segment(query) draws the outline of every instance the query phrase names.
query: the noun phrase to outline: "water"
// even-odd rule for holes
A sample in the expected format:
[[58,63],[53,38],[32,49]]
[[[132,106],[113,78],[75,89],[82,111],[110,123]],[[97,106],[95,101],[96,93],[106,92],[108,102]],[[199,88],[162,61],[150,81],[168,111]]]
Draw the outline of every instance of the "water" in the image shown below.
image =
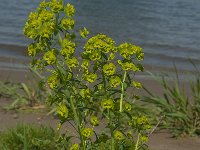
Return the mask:
[[[186,59],[190,58],[195,61],[195,63],[200,64],[200,41],[200,1],[198,0],[142,0],[87,0],[79,1],[71,0],[76,7],[77,11],[76,16],[76,23],[87,27],[93,35],[99,33],[105,33],[114,39],[118,44],[126,41],[134,43],[143,47],[145,54],[145,58],[144,63],[150,66],[156,66],[169,68],[173,67],[174,62],[181,69],[192,70],[191,66]],[[0,0],[0,44],[4,44],[25,46],[29,41],[23,36],[22,31],[23,25],[24,25],[30,11],[34,10],[37,6],[40,0],[5,0],[7,1]],[[0,57],[6,50],[4,50],[0,49]]]

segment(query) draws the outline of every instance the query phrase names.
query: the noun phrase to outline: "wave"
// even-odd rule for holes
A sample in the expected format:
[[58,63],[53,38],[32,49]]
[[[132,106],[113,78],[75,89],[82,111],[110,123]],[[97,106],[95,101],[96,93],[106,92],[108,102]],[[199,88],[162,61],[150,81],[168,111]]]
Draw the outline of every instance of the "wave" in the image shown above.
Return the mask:
[[188,52],[199,53],[200,51],[200,49],[195,47],[188,47],[184,45],[185,46],[177,45],[179,44],[175,45],[169,44],[153,43],[142,43],[139,45],[141,45],[146,48],[149,49],[156,48],[154,49],[161,50],[165,50],[169,51],[174,52],[177,50],[180,52]]
[[163,61],[171,61],[169,60],[179,62],[185,62],[191,60],[194,62],[199,63],[200,63],[200,59],[196,58],[194,58],[187,56],[189,57],[179,56],[181,57],[175,56],[171,56],[163,54],[157,53],[151,53],[145,52],[145,59],[157,59]]

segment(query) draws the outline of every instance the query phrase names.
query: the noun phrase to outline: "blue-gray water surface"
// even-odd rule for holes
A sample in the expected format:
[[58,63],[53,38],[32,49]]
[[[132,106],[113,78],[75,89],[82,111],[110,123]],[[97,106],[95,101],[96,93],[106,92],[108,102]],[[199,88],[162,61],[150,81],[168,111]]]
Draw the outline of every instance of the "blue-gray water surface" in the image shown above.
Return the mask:
[[[76,7],[76,24],[87,27],[93,35],[100,33],[105,33],[114,39],[118,44],[126,41],[134,43],[141,46],[144,50],[145,54],[145,58],[144,63],[152,66],[167,67],[172,68],[174,61],[179,68],[189,70],[191,69],[191,66],[186,59],[190,58],[199,64],[200,56],[200,0],[108,0],[70,0]],[[41,0],[0,0],[0,45],[6,44],[16,46],[14,45],[24,46],[31,42],[24,36],[23,37],[22,29],[28,16],[29,12],[34,10]],[[0,56],[18,57],[8,50],[4,49],[0,49]]]

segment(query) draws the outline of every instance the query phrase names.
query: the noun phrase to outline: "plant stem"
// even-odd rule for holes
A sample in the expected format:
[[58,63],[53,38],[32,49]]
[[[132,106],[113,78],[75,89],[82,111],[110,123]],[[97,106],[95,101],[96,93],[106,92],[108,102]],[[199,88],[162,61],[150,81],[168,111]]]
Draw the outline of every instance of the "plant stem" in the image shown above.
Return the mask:
[[123,102],[124,88],[124,83],[126,79],[126,75],[127,73],[125,70],[124,74],[123,79],[121,86],[121,90],[120,99],[120,110],[118,111],[122,112],[123,110]]
[[81,129],[80,122],[78,115],[77,110],[75,107],[73,100],[73,96],[70,96],[70,102],[74,116],[76,125],[77,125],[80,138],[81,142],[81,146],[82,145],[84,150],[87,149],[85,147],[85,143],[81,133]]
[[135,146],[135,150],[138,150],[139,142],[140,137],[140,133],[138,133],[137,141]]
[[111,147],[112,145],[111,150],[115,150],[114,142],[114,138],[112,137],[111,141],[112,139]]
[[111,150],[115,150],[114,141],[113,128],[111,118],[110,110],[108,108],[109,120],[109,125],[110,123],[109,127],[110,126],[111,140]]
[[103,69],[102,71],[102,75],[104,87],[104,89],[105,97],[107,94],[106,87],[106,83],[105,76],[103,72]]

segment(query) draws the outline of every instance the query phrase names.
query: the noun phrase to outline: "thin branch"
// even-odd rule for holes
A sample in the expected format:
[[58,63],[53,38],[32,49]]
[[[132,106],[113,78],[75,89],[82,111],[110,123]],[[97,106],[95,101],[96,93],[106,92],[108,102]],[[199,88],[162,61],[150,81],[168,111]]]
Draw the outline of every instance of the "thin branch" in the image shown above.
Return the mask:
[[150,136],[153,132],[154,132],[161,122],[165,116],[164,114],[163,116],[161,116],[157,124],[156,125],[148,135],[149,138]]
[[75,129],[77,133],[79,133],[75,126],[69,121],[67,122]]
[[[148,139],[152,133],[153,135],[153,133],[159,125],[165,116],[164,114],[163,116],[161,116],[158,122],[151,131],[148,135]],[[146,143],[144,142],[137,148],[139,149]]]

